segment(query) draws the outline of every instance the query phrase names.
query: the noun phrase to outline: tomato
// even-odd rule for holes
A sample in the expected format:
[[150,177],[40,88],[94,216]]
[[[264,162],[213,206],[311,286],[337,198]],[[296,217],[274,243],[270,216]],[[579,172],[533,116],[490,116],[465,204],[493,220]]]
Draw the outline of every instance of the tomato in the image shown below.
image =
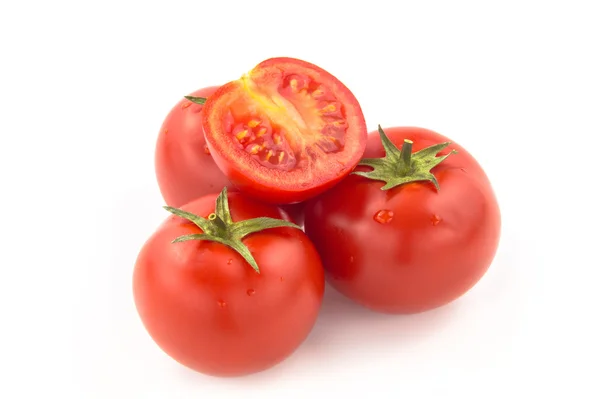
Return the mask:
[[494,192],[486,175],[475,159],[463,148],[456,144],[440,145],[421,153],[411,151],[411,145],[417,150],[450,141],[445,137],[428,129],[413,127],[394,127],[384,131],[394,145],[386,161],[379,159],[386,155],[381,137],[374,132],[369,135],[365,158],[353,173],[333,188],[307,204],[305,210],[305,231],[317,247],[326,270],[326,277],[332,286],[351,299],[373,310],[389,313],[415,313],[439,307],[459,297],[470,289],[487,271],[496,253],[500,234],[500,211]]
[[289,58],[274,58],[262,62],[240,79],[227,83],[208,98],[203,111],[203,126],[207,144],[217,165],[236,187],[254,197],[270,203],[292,203],[304,201],[330,188],[350,173],[362,156],[366,145],[367,132],[364,118],[360,105],[350,90],[331,74],[311,63]]
[[[200,113],[203,106],[184,98],[173,107],[162,124],[157,141],[155,153],[155,170],[158,183],[163,198],[168,205],[177,207],[210,193],[219,193],[223,187],[233,188],[232,184],[216,165],[211,155],[203,134]],[[296,223],[303,223],[303,204],[282,205]],[[192,93],[191,96],[204,98],[208,97],[217,90],[219,86],[213,86],[200,89]]]
[[[214,162],[211,156],[202,131],[201,112],[203,106],[182,98],[171,110],[163,122],[157,141],[155,153],[155,170],[158,183],[162,196],[168,205],[176,207],[210,193],[219,193],[224,186],[231,187],[231,184]],[[215,86],[200,89],[194,92],[191,96],[202,97],[207,97],[214,93],[219,87]]]
[[[143,246],[136,261],[133,278],[133,290],[136,307],[147,331],[160,348],[178,362],[199,372],[220,376],[232,376],[248,374],[266,369],[284,360],[302,343],[313,327],[322,302],[324,287],[322,264],[314,246],[300,229],[289,227],[288,215],[277,207],[252,200],[238,192],[219,195],[215,207],[216,194],[207,195],[184,205],[181,210],[169,208],[175,214],[164,222]],[[198,239],[201,232],[215,236],[212,241]],[[202,230],[194,219],[194,214],[203,218],[201,222],[207,224]],[[230,198],[225,213],[219,203],[224,198]],[[232,238],[243,230],[250,233],[240,240]],[[267,221],[253,219],[259,217],[269,217]],[[227,222],[230,207],[231,221]]]

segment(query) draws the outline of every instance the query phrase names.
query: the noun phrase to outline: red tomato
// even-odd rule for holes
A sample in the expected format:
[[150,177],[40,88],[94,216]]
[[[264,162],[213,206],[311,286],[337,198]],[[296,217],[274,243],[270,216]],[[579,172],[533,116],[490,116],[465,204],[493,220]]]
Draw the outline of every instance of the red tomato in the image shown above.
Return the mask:
[[[314,325],[323,298],[324,278],[320,259],[313,245],[301,230],[289,227],[278,227],[249,234],[243,240],[260,269],[259,275],[242,256],[230,247],[218,242],[193,240],[171,243],[177,237],[203,232],[197,225],[178,216],[170,216],[143,246],[136,262],[133,281],[135,303],[144,326],[157,344],[169,355],[182,364],[202,373],[221,376],[241,375],[261,371],[278,363],[290,355],[308,335]],[[236,222],[261,217],[288,219],[286,214],[277,207],[254,201],[238,193],[229,193],[232,220]],[[215,211],[215,194],[203,197],[183,206],[182,209],[205,218]]]
[[[168,205],[177,207],[210,193],[219,193],[225,185],[231,188],[231,183],[219,169],[213,161],[206,143],[202,129],[201,116],[202,105],[196,104],[186,99],[182,99],[171,110],[163,122],[157,141],[155,156],[155,169],[159,187],[163,197]],[[190,94],[196,97],[207,97],[213,94],[219,87],[205,87]]]
[[[224,186],[231,188],[231,184],[227,178],[215,164],[206,143],[202,129],[200,112],[204,106],[192,102],[186,99],[181,99],[171,110],[165,119],[160,130],[156,146],[155,159],[155,170],[160,191],[167,205],[176,207],[180,206],[205,195],[220,192]],[[290,214],[295,223],[303,223],[303,204],[292,204],[281,207]],[[209,97],[217,90],[218,86],[201,88],[190,95],[196,97]]]
[[[353,174],[324,194],[308,203],[305,210],[305,231],[316,246],[322,258],[328,280],[338,290],[355,301],[374,310],[390,313],[414,313],[441,306],[457,298],[466,292],[484,275],[494,258],[500,236],[500,214],[498,204],[487,177],[477,161],[463,148],[453,143],[440,154],[448,154],[450,149],[459,150],[431,169],[439,184],[439,192],[431,181],[410,182],[383,191],[384,182]],[[411,127],[397,127],[384,130],[391,141],[400,149],[405,139],[412,140],[415,150],[450,141],[445,137],[427,129]],[[382,158],[385,154],[380,136],[371,132],[364,158]],[[411,169],[391,168],[392,174],[415,173],[414,159]],[[356,170],[369,173],[374,168],[360,165]]]
[[365,149],[367,134],[366,126],[360,105],[350,90],[331,74],[312,64],[300,60],[288,58],[274,58],[262,62],[240,79],[226,84],[209,97],[203,110],[203,126],[207,143],[217,165],[240,190],[266,202],[275,203],[291,203],[304,201],[333,186],[349,173],[359,161]]

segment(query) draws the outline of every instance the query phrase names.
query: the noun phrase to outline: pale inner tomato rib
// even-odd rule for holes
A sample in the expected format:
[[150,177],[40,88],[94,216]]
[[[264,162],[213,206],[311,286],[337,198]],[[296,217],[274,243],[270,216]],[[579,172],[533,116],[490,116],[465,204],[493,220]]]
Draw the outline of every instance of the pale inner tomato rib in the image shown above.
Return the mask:
[[238,97],[229,104],[230,113],[223,120],[224,131],[228,132],[240,149],[244,149],[250,156],[264,166],[284,170],[309,166],[318,156],[317,152],[330,153],[341,151],[344,147],[346,131],[348,127],[344,107],[327,87],[302,74],[279,75],[271,84],[261,84],[260,88],[248,75],[240,80],[244,95]]

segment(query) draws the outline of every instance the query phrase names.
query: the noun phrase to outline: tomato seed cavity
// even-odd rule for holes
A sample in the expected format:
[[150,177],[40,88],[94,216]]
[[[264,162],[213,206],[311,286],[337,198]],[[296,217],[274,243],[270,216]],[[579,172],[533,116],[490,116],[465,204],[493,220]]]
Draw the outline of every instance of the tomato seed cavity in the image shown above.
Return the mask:
[[348,128],[344,107],[328,89],[307,76],[298,74],[290,74],[284,77],[280,93],[286,97],[291,97],[297,99],[300,103],[304,102],[313,103],[318,115],[324,124],[320,131],[321,136],[317,138],[316,144],[323,152],[327,153],[340,151],[344,148],[345,142],[345,135]]
[[238,123],[231,127],[231,132],[232,136],[240,148],[242,148],[261,164],[268,167],[276,167],[280,169],[287,170],[291,169],[296,166],[296,157],[285,137],[285,132],[280,128],[272,125],[269,121],[253,116],[248,119],[245,123]]

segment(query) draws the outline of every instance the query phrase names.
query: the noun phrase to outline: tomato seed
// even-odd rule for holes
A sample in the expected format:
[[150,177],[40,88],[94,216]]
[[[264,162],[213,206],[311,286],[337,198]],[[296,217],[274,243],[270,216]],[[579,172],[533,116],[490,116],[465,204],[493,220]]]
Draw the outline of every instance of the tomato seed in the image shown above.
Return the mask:
[[248,127],[253,128],[257,127],[260,123],[260,120],[254,119],[252,119],[247,123]]

